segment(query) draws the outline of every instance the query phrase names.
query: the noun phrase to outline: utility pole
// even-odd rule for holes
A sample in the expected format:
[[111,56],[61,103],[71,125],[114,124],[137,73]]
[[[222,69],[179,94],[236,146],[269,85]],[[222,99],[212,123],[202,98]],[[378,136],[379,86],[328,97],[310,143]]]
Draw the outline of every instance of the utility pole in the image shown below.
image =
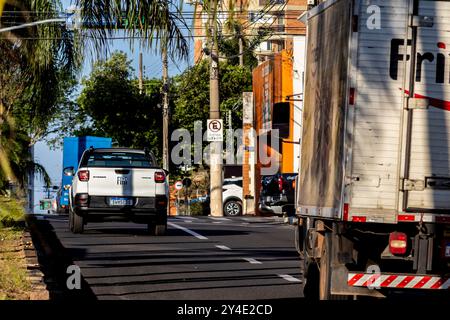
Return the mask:
[[239,64],[242,68],[244,65],[244,48],[243,41],[242,28],[239,24],[238,29],[238,33],[239,51]]
[[[220,119],[219,98],[219,80],[218,47],[216,14],[218,5],[218,0],[211,0],[209,10],[209,22],[211,46],[210,77],[210,119]],[[223,182],[222,173],[222,164],[223,160],[222,151],[223,141],[213,141],[210,145],[210,197],[210,208],[212,216],[223,216],[223,208],[222,187]]]
[[244,65],[244,51],[242,35],[240,33],[239,36],[239,64],[242,68]]
[[162,63],[163,71],[162,75],[163,81],[162,93],[163,97],[163,155],[163,169],[169,171],[169,94],[168,71],[168,60],[167,45],[167,41],[162,41],[161,46],[162,44]]
[[139,56],[139,71],[138,75],[139,87],[139,93],[142,94],[143,92],[143,56],[142,51],[140,51]]

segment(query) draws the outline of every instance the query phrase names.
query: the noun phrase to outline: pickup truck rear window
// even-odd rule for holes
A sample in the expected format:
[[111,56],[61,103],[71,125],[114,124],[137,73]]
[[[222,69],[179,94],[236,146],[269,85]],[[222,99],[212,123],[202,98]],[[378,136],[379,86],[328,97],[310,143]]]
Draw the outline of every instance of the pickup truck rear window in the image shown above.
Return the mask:
[[149,157],[144,154],[135,153],[117,152],[101,152],[97,153],[95,152],[83,157],[81,165],[84,167],[106,167],[141,168],[153,168],[156,166]]

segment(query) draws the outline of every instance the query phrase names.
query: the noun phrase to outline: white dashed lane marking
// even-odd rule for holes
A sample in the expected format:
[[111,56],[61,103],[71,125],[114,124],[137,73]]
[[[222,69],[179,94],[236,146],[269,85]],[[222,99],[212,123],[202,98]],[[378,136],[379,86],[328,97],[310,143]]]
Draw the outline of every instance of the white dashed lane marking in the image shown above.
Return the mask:
[[216,247],[222,250],[230,250],[232,249],[228,247],[223,245],[216,245]]
[[244,260],[252,264],[261,264],[263,263],[255,259],[251,258],[243,258]]
[[278,276],[290,282],[302,282],[301,280],[290,275],[286,274],[278,274]]
[[199,234],[196,232],[189,229],[176,224],[171,222],[168,222],[168,226],[169,225],[173,227],[181,230],[197,238],[198,239],[203,240],[207,240],[208,238]]

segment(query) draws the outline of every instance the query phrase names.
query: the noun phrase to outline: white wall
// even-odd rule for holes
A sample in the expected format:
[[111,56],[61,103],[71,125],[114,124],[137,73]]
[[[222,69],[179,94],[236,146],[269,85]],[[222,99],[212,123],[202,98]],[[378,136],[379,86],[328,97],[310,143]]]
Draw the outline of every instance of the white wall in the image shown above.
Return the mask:
[[[293,56],[294,60],[293,65],[293,81],[294,105],[294,130],[293,139],[295,142],[299,142],[301,138],[302,132],[302,121],[303,101],[297,101],[303,99],[304,77],[305,64],[306,36],[295,36],[293,40]],[[294,144],[294,172],[298,172],[299,168],[300,160],[300,144]]]

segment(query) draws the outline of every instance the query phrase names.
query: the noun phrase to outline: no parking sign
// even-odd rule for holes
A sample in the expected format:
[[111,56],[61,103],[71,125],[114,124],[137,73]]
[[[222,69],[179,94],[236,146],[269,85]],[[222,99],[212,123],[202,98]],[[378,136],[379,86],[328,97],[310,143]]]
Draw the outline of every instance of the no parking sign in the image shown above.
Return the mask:
[[223,141],[223,120],[221,119],[208,119],[207,122],[207,141],[210,142],[219,141]]

